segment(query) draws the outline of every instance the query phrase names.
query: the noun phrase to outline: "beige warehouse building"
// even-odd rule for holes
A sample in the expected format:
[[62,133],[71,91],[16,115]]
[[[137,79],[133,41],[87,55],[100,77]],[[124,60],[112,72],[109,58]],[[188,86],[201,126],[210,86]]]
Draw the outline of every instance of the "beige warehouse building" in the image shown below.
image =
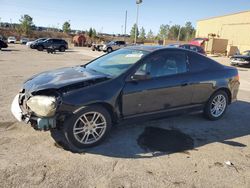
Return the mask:
[[227,15],[200,20],[197,22],[197,26],[196,37],[207,37],[212,34],[217,36],[215,38],[228,39],[228,48],[231,46],[236,46],[241,52],[246,50],[250,50],[250,11],[246,11],[244,12],[243,12]]

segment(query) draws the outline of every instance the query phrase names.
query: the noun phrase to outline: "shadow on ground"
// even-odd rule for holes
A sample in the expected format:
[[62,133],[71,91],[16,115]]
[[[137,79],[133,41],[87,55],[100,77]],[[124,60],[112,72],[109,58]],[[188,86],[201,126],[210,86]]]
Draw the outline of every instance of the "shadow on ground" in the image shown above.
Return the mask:
[[21,50],[13,49],[1,49],[1,51],[6,52],[19,51]]
[[106,141],[100,145],[96,147],[88,149],[84,152],[112,157],[125,158],[147,158],[179,152],[189,153],[187,151],[193,149],[197,150],[204,145],[217,142],[233,147],[246,147],[246,145],[232,140],[236,138],[246,136],[250,134],[250,128],[249,124],[250,120],[249,111],[250,107],[250,103],[239,101],[230,106],[226,114],[221,120],[215,121],[210,121],[203,118],[202,114],[198,114],[186,115],[151,121],[124,125],[115,127]]

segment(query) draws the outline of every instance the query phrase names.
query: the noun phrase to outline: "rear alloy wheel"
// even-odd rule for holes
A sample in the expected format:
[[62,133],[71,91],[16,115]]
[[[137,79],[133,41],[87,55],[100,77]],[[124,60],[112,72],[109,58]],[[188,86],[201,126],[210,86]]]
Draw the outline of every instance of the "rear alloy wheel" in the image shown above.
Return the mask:
[[37,49],[39,51],[43,51],[44,50],[43,46],[38,46]]
[[110,53],[113,51],[111,47],[109,47],[108,49],[107,47],[107,52]]
[[63,129],[65,137],[69,145],[69,147],[68,147],[71,151],[80,152],[85,148],[94,146],[99,144],[106,136],[110,130],[111,126],[111,119],[109,114],[107,110],[104,108],[100,106],[93,106],[89,107],[86,107],[88,108],[82,110],[76,114],[66,122]]
[[204,113],[207,118],[211,120],[217,120],[221,118],[225,114],[228,104],[228,96],[225,92],[221,90],[212,95],[212,96],[207,103],[205,107]]
[[65,52],[65,47],[63,46],[62,45],[59,49],[60,52]]

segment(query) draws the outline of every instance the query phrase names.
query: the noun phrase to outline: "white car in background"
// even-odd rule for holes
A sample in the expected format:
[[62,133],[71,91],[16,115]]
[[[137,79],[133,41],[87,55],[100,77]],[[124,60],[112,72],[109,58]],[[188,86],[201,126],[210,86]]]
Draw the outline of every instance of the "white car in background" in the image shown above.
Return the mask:
[[8,36],[7,42],[10,43],[16,43],[16,38],[14,36],[10,36],[9,38]]
[[20,43],[21,44],[28,44],[26,43],[30,40],[27,38],[21,38]]

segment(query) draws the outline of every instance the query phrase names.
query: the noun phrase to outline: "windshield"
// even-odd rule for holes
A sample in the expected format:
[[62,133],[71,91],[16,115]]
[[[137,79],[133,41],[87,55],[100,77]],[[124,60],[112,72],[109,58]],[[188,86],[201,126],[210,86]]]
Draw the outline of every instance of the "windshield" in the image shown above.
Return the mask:
[[85,67],[88,69],[90,69],[100,73],[107,74],[113,77],[119,76],[121,74],[134,64],[145,55],[149,53],[149,52],[139,50],[129,49],[120,49],[97,59],[92,62]]

